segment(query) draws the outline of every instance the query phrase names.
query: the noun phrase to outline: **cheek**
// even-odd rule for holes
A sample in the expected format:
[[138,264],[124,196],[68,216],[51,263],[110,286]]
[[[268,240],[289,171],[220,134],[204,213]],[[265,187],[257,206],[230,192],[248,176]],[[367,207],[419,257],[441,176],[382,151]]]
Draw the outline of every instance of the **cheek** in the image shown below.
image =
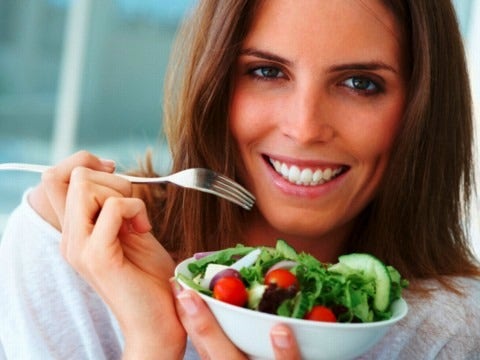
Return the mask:
[[362,153],[364,158],[376,159],[388,156],[391,150],[401,124],[403,115],[403,102],[400,102],[382,111],[372,112],[368,115],[363,117],[364,121],[360,121],[352,122],[349,127],[349,134],[351,134],[351,139],[356,145],[357,150]]
[[356,131],[352,131],[353,136],[352,141],[356,143],[356,148],[367,157],[377,157],[390,152],[392,146],[396,135],[397,123],[392,122],[381,124],[367,124],[356,129]]
[[231,100],[229,112],[229,119],[231,132],[241,151],[245,146],[257,139],[267,126],[265,119],[262,115],[262,109],[253,98],[249,96],[244,92],[237,89],[234,93]]

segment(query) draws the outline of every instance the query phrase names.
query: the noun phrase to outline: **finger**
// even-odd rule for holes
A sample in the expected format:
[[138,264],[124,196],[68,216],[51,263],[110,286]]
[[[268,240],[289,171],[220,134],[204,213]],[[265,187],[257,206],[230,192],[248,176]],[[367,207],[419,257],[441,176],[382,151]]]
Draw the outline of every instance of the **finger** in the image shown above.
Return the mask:
[[[75,208],[79,215],[70,215],[66,218],[65,227],[69,230],[62,240],[64,257],[80,273],[87,277],[110,273],[124,264],[124,252],[119,238],[119,234],[122,228],[128,226],[132,232],[134,228],[138,231],[147,232],[150,228],[144,207],[139,199],[108,197],[104,202],[103,206],[99,212],[95,224],[91,221],[89,216],[82,218],[80,206]],[[130,219],[137,216],[143,218],[134,220],[130,226]],[[74,225],[74,231],[71,230]]]
[[83,186],[89,183],[104,186],[110,188],[123,196],[127,197],[131,196],[132,192],[132,184],[127,180],[119,176],[105,172],[91,169],[84,167],[79,166],[72,169],[69,182],[69,188],[74,187]]
[[118,197],[129,196],[131,192],[131,184],[127,181],[110,174],[95,171],[84,168],[75,168],[72,173],[66,201],[65,218],[65,222],[62,235],[61,250],[64,255],[71,263],[76,261],[80,257],[83,252],[85,239],[89,237],[95,224],[99,213],[106,199],[113,197]]
[[153,235],[149,237],[121,236],[124,235],[141,235],[150,232],[152,228],[148,215],[145,203],[141,199],[135,198],[131,198],[109,197],[105,202],[101,210],[91,236],[100,239],[97,246],[106,248],[117,242],[117,238],[113,234],[117,234],[121,237],[122,245],[127,251],[131,250],[131,252],[141,260],[151,259],[162,263],[162,270],[173,271],[175,265],[170,255]]
[[[120,250],[118,235],[122,228],[126,231],[141,234],[149,232],[151,228],[144,202],[136,198],[123,198],[111,197],[106,200],[97,220],[96,224],[92,232],[92,237],[96,241],[91,241],[89,245],[90,251],[98,258],[100,262],[107,262],[111,260],[116,251]],[[139,237],[138,241],[142,241]]]
[[63,223],[66,195],[71,173],[74,168],[81,166],[100,171],[113,172],[115,169],[115,163],[110,160],[101,159],[85,151],[80,151],[58,164],[58,165],[47,170],[42,175],[42,186],[50,204],[56,216],[55,222],[53,225],[59,229],[61,229]]
[[193,290],[179,290],[179,284],[172,283],[172,288],[177,300],[176,302],[177,312],[182,323],[198,353],[202,359],[217,359],[224,358],[227,353],[229,359],[246,359],[245,355],[236,348],[233,343],[229,340],[204,302]]
[[289,327],[281,324],[278,324],[273,327],[270,333],[271,342],[276,360],[300,360],[301,356],[296,340],[293,333]]

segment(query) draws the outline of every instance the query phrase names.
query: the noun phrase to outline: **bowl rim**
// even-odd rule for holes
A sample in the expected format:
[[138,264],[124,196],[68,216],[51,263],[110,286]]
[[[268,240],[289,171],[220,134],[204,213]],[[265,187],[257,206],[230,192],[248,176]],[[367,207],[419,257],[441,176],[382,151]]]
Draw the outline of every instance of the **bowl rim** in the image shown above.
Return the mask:
[[393,313],[392,317],[389,319],[365,323],[350,323],[313,321],[302,319],[281,316],[273,314],[258,311],[243,307],[237,306],[220,301],[210,296],[203,294],[196,290],[191,288],[178,277],[180,273],[186,276],[192,276],[187,267],[189,263],[195,261],[195,258],[191,257],[179,262],[175,269],[174,274],[181,286],[194,291],[207,303],[213,305],[236,312],[244,316],[255,316],[261,319],[279,322],[289,325],[298,325],[315,328],[322,327],[348,329],[364,329],[388,326],[399,321],[407,315],[408,311],[408,304],[403,298],[399,298],[392,303]]

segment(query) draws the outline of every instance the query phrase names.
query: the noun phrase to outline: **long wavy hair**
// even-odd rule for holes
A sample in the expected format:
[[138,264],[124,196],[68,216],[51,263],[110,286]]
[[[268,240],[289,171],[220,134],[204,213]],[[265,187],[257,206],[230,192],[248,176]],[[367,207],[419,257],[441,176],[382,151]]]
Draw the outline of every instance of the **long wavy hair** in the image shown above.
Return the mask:
[[[462,40],[454,9],[449,0],[384,0],[385,5],[394,13],[403,30],[404,45],[409,65],[408,100],[402,125],[392,152],[390,163],[376,197],[359,216],[348,243],[347,251],[364,251],[372,253],[394,266],[408,279],[436,278],[442,281],[445,275],[479,275],[479,270],[465,233],[468,206],[474,187],[473,144],[473,126],[470,89]],[[207,167],[223,173],[241,182],[242,165],[228,127],[228,111],[233,75],[233,67],[259,1],[247,0],[201,0],[181,28],[172,56],[167,76],[164,109],[164,126],[171,153],[173,171],[191,167]],[[157,238],[179,260],[195,252],[229,247],[241,241],[250,216],[256,216],[256,210],[250,213],[221,199],[203,193],[168,186],[155,188],[143,188],[140,194],[146,201]],[[152,162],[148,159],[141,172],[153,174]]]

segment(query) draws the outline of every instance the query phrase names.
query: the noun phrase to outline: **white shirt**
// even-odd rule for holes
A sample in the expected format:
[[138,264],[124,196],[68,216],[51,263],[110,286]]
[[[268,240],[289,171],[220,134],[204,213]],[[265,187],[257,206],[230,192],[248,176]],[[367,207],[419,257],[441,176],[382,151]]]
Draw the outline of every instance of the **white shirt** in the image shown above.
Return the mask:
[[[61,256],[59,249],[60,233],[42,219],[30,206],[25,195],[20,205],[12,214],[7,224],[0,248],[0,360],[58,359],[83,360],[121,359],[123,341],[118,324],[106,305],[88,284],[83,281]],[[360,359],[480,359],[480,282],[472,279],[458,278],[459,283],[465,285],[465,298],[442,289],[437,290],[431,299],[424,300],[405,290],[404,296],[409,306],[409,312],[404,320],[395,325],[380,342]],[[185,359],[197,359],[196,352],[188,345]]]

